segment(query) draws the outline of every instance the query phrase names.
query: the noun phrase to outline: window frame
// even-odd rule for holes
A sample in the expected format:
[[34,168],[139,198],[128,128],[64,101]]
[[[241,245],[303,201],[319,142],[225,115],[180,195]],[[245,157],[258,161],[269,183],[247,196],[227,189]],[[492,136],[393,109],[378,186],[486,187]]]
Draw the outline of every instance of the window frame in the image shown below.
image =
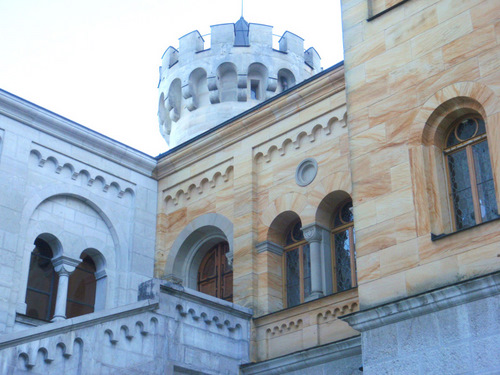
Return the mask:
[[[297,306],[306,302],[305,299],[304,266],[304,247],[310,244],[304,239],[302,240],[284,247],[283,250],[282,264],[283,274],[284,275],[283,280],[283,301],[285,308]],[[299,268],[299,291],[300,301],[298,305],[288,306],[287,279],[288,269],[287,267],[286,254],[294,250],[298,250]]]
[[[337,206],[332,219],[332,226],[330,238],[331,244],[330,242],[332,256],[331,257],[332,280],[333,294],[340,293],[357,287],[356,257],[355,242],[354,219],[349,222],[345,222],[342,220],[341,213],[346,205],[351,204],[351,210],[352,208],[352,201],[350,198],[344,200]],[[351,288],[339,291],[338,289],[336,256],[335,235],[346,231],[347,230],[349,234],[349,245],[352,250],[349,255],[350,259]],[[342,223],[343,224],[335,226],[335,222],[338,215]]]
[[[488,146],[488,156],[490,159],[490,168],[494,185],[495,181],[489,148],[487,133],[487,126],[482,116],[473,113],[469,113],[459,117],[452,122],[444,138],[444,142],[442,150],[446,180],[447,194],[448,203],[450,208],[449,212],[451,223],[453,233],[474,227],[483,223],[491,221],[499,218],[497,206],[497,217],[489,220],[483,220],[480,207],[475,161],[472,148],[475,145],[486,142]],[[462,151],[463,149],[466,153],[468,172],[472,198],[472,204],[475,224],[458,228],[457,226],[455,202],[454,204],[450,167],[449,164],[449,156]],[[478,135],[474,135],[468,139],[452,146],[446,147],[449,138],[459,125],[467,119],[475,119],[483,122],[485,128],[485,132]],[[495,205],[496,203],[496,188],[495,190]]]
[[[35,239],[35,248],[30,254],[30,265],[28,271],[28,278],[26,288],[25,302],[27,307],[25,315],[33,319],[49,322],[53,315],[54,314],[58,290],[58,280],[59,278],[57,273],[54,269],[52,262],[53,256],[53,251],[48,243],[40,238]],[[51,270],[50,275],[49,290],[47,291],[40,289],[30,285],[30,274],[36,270],[32,268],[33,257],[45,259],[50,265]],[[43,295],[48,297],[47,306],[44,312],[44,317],[35,317],[29,314],[29,309],[30,305],[29,298],[29,292]],[[44,246],[52,255],[52,258],[41,254],[40,251],[44,251]],[[34,264],[39,267],[36,259]],[[39,249],[38,253],[33,253],[38,249]]]

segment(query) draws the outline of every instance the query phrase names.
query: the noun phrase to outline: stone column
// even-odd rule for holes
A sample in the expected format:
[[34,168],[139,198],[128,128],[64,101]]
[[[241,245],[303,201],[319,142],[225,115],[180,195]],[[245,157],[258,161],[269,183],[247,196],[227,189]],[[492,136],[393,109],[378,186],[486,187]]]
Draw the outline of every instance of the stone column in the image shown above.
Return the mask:
[[319,298],[324,296],[323,285],[323,269],[321,259],[322,228],[316,224],[311,224],[302,228],[305,239],[309,242],[310,246],[311,270],[311,295],[306,299],[307,301]]
[[64,320],[66,319],[66,309],[68,289],[69,277],[71,273],[75,270],[80,261],[70,258],[64,256],[60,256],[52,260],[54,267],[55,272],[57,272],[59,277],[56,301],[54,316],[52,320],[54,322]]

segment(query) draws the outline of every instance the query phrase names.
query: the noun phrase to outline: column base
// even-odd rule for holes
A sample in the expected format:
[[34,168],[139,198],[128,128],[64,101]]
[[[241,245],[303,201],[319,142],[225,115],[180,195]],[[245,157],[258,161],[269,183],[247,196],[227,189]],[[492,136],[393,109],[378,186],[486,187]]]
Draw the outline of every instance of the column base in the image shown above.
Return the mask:
[[305,302],[307,302],[320,298],[324,296],[323,292],[312,292],[306,299],[305,297]]

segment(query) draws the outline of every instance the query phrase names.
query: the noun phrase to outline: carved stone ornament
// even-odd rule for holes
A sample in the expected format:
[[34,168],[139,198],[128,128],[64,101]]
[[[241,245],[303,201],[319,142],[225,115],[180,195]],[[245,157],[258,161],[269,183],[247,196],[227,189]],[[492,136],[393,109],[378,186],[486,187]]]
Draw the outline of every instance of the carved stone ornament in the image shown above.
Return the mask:
[[309,185],[315,178],[317,174],[318,170],[318,165],[315,159],[311,158],[307,158],[301,162],[298,166],[296,170],[295,176],[296,182],[299,186],[303,187]]
[[321,241],[322,237],[322,229],[319,225],[315,224],[311,224],[301,228],[303,232],[304,237],[309,243],[313,242],[317,242]]

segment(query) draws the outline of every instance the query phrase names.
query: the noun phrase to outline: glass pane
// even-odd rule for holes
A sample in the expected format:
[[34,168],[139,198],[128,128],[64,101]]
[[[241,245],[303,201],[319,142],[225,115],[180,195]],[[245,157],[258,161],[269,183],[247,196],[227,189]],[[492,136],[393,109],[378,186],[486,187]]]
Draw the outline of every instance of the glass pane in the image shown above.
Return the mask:
[[467,159],[466,150],[464,149],[449,155],[448,156],[448,163],[452,197],[452,201],[454,208],[456,227],[457,230],[475,225],[476,224],[473,205],[472,192],[470,182],[469,169]]
[[475,168],[478,196],[482,220],[485,221],[491,220],[498,217],[495,191],[492,172],[489,154],[489,150],[487,140],[472,146]]
[[337,292],[340,292],[352,288],[350,253],[351,249],[350,248],[349,229],[346,230],[338,233],[334,234],[335,244],[335,260],[336,270],[337,288]]
[[48,294],[44,294],[28,289],[26,296],[26,301],[28,305],[26,315],[37,319],[48,320],[50,319],[48,311],[49,307],[49,302],[50,297]]
[[484,133],[484,123],[482,120],[475,118],[467,118],[456,125],[453,129],[448,137],[446,146],[450,147],[465,141],[473,137]]
[[286,252],[286,285],[287,303],[287,307],[294,306],[300,304],[300,288],[299,253],[299,249],[294,249]]
[[58,276],[55,272],[51,261],[52,253],[49,246],[42,240],[36,239],[36,247],[31,254],[26,297],[25,301],[27,305],[27,315],[34,318],[46,320],[50,320],[53,314],[55,303],[55,298],[57,291]]
[[303,269],[304,281],[303,279],[304,285],[304,299],[308,299],[307,298],[311,293],[311,273],[310,250],[310,246],[311,245],[307,244],[303,246],[303,265],[304,271]]
[[66,317],[69,318],[75,317],[94,312],[94,308],[91,306],[89,306],[77,303],[78,302],[68,300],[67,302],[66,311]]

